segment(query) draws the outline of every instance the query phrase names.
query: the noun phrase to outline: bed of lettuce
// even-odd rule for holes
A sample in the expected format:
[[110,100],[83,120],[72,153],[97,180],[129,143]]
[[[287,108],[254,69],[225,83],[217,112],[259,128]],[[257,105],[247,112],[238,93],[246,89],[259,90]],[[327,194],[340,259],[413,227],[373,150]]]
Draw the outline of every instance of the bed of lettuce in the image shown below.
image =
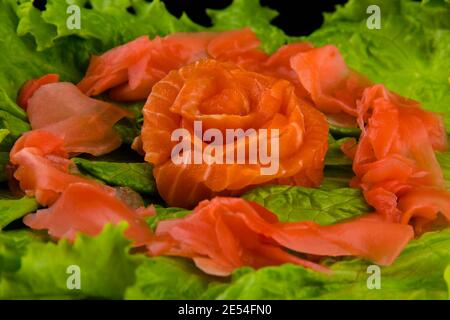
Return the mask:
[[[131,254],[129,242],[122,234],[127,225],[109,226],[97,237],[79,236],[73,245],[65,241],[53,242],[43,233],[17,227],[22,216],[37,209],[38,205],[33,198],[14,198],[8,190],[5,167],[8,162],[8,152],[16,139],[29,128],[26,115],[15,103],[17,92],[25,80],[51,72],[60,74],[62,80],[75,82],[80,79],[92,54],[99,53],[143,34],[153,37],[181,31],[224,30],[249,26],[259,35],[267,52],[272,52],[285,43],[303,39],[288,36],[269,22],[278,14],[269,8],[261,7],[258,0],[234,0],[233,4],[222,10],[208,10],[214,26],[206,28],[196,24],[184,15],[180,19],[172,16],[161,1],[127,0],[48,0],[44,11],[37,10],[30,0],[0,0],[0,167],[0,299],[36,298],[169,299],[448,299],[450,286],[450,229],[427,233],[411,242],[392,266],[381,268],[381,289],[367,289],[369,262],[358,259],[329,260],[325,261],[334,272],[329,276],[290,264],[256,270],[245,268],[237,270],[229,278],[218,278],[202,274],[189,260],[166,257],[150,258],[140,254]],[[351,0],[344,6],[338,7],[334,13],[326,14],[323,26],[305,39],[319,45],[329,43],[337,45],[351,67],[363,73],[375,82],[385,83],[390,89],[422,102],[425,108],[442,114],[450,131],[450,0],[411,1],[407,0]],[[339,146],[347,137],[358,135],[358,131],[333,127],[330,136],[330,150],[327,156],[324,182],[319,189],[279,186],[260,187],[243,196],[247,199],[259,202],[277,214],[282,221],[312,220],[322,224],[332,224],[370,211],[359,190],[347,188],[352,175],[351,164],[339,150]],[[113,186],[128,187],[140,194],[147,203],[159,201],[150,166],[130,150],[128,145],[139,132],[141,103],[123,105],[136,112],[136,119],[120,121],[116,126],[124,141],[124,146],[111,154],[100,158],[84,157],[73,159],[81,173]],[[190,211],[174,208],[165,208],[161,202],[154,217],[148,218],[149,228],[155,228],[158,221],[184,216]],[[66,24],[68,3],[81,6],[81,29],[68,30]],[[366,8],[374,3],[381,7],[381,29],[368,30]],[[81,272],[81,289],[67,289],[67,267],[71,265],[79,265]],[[438,153],[438,157],[450,188],[450,153]]]

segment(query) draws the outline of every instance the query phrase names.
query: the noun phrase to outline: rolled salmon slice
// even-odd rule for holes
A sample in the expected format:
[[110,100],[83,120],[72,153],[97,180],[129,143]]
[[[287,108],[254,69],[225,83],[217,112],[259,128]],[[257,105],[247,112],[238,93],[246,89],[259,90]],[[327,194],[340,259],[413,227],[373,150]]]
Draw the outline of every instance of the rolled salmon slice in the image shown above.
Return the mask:
[[[268,183],[285,183],[296,185],[318,186],[321,182],[324,159],[328,146],[328,127],[325,117],[308,103],[295,95],[295,89],[289,82],[245,70],[233,64],[219,62],[215,60],[203,60],[172,72],[155,85],[143,109],[144,121],[141,133],[141,138],[146,161],[152,163],[159,193],[169,205],[192,208],[200,201],[215,195],[237,195],[248,187]],[[213,130],[221,140],[209,141],[196,131],[196,125],[201,125],[202,131]],[[180,148],[176,139],[184,140],[187,148]],[[231,132],[234,136],[233,141],[227,141],[226,135]],[[186,193],[186,185],[191,189]],[[238,162],[239,154],[243,155]]]

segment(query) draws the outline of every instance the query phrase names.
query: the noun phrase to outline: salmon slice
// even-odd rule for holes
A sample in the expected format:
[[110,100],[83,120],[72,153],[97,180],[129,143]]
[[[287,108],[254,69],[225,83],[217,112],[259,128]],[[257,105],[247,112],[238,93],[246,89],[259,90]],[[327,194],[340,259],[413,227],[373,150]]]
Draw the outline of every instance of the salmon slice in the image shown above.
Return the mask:
[[[215,195],[237,195],[248,187],[266,183],[286,183],[297,185],[317,186],[321,182],[324,157],[328,147],[328,127],[325,117],[305,101],[297,98],[294,87],[287,80],[280,80],[245,70],[232,64],[219,62],[215,60],[203,60],[172,72],[155,85],[143,109],[144,122],[141,134],[142,145],[146,160],[154,165],[154,174],[159,192],[166,202],[171,206],[193,207],[199,201]],[[197,136],[194,126],[194,121],[200,121],[204,130],[212,129],[226,136],[227,129],[240,129],[243,135],[249,128],[254,131],[242,136],[226,146],[226,141],[214,142],[221,147],[208,153],[212,160],[208,162],[208,156],[202,157],[205,153],[196,152],[198,145],[204,150],[212,147],[211,142]],[[264,165],[256,161],[250,162],[250,155],[256,156],[254,146],[266,146],[269,155],[272,154],[270,141],[272,134],[279,147],[279,152],[275,159],[280,167],[269,174],[260,174]],[[192,159],[189,163],[175,163],[172,156],[178,141],[171,139],[173,132],[179,128],[185,129],[186,139],[190,150],[182,150],[180,156]],[[245,158],[238,164],[235,157],[240,149],[245,151]],[[200,163],[192,163],[196,153],[200,155]],[[186,194],[185,185],[191,186],[191,192]],[[258,129],[265,129],[268,134],[260,133]],[[234,160],[227,163],[227,159]]]
[[[33,147],[25,147],[19,151],[15,151],[11,158],[11,162],[18,167],[14,173],[14,177],[19,181],[21,189],[29,196],[34,196],[40,205],[52,205],[70,184],[78,182],[90,182],[86,179],[69,173],[70,166],[73,165],[70,160],[60,157],[51,155],[45,155],[39,148]],[[95,183],[93,180],[91,183]]]
[[357,142],[355,138],[349,138],[340,146],[340,150],[350,159],[352,160],[355,158],[357,146]]
[[210,58],[225,62],[231,62],[251,71],[258,71],[262,63],[263,63],[270,57],[266,53],[259,48],[261,43],[254,32],[249,28],[244,28],[244,29],[228,31],[217,34],[209,43],[207,47],[207,52]]
[[214,37],[214,33],[202,32],[200,33],[176,33],[163,38],[158,37],[151,41],[151,50],[137,63],[129,67],[128,72],[128,81],[120,86],[111,90],[110,94],[111,98],[121,101],[128,101],[139,100],[147,98],[151,91],[153,85],[165,76],[169,71],[177,69],[187,64],[206,57],[206,47],[209,41]]
[[55,156],[63,158],[68,158],[68,155],[64,147],[64,141],[52,133],[41,130],[34,130],[25,133],[16,141],[12,148],[10,152],[10,159],[14,158],[15,154],[25,148],[33,148],[38,149],[40,153],[44,156]]
[[398,206],[400,210],[404,213],[401,222],[407,224],[412,217],[426,219],[424,220],[432,221],[436,219],[438,214],[439,213],[443,214],[449,222],[450,220],[450,193],[444,189],[428,187],[417,187],[412,190],[401,197]]
[[244,29],[222,32],[175,33],[165,37],[157,37],[152,40],[142,37],[122,46],[113,49],[98,57],[93,57],[86,75],[78,85],[81,90],[88,95],[97,95],[109,89],[111,98],[120,101],[133,101],[146,99],[150,93],[153,85],[167,75],[170,71],[178,69],[193,62],[206,58],[212,58],[222,61],[227,61],[235,63],[252,70],[256,70],[269,56],[259,49],[260,43],[255,34],[248,28]]
[[99,56],[92,56],[89,66],[83,79],[77,85],[80,90],[88,96],[98,95],[108,89],[126,82],[128,78],[128,68],[136,63],[150,51],[151,43],[147,36],[142,36],[126,44],[114,48]]
[[132,114],[110,103],[90,98],[85,95],[73,84],[64,82],[44,85],[38,89],[28,101],[28,107],[27,112],[31,126],[33,130],[44,130],[54,134],[64,141],[64,147],[67,152],[74,153],[79,153],[83,152],[95,155],[99,155],[107,153],[117,148],[121,143],[121,139],[115,131],[113,125],[122,118]]
[[20,90],[18,95],[17,100],[18,105],[22,107],[26,112],[28,105],[28,100],[32,97],[36,90],[37,90],[42,86],[50,83],[54,83],[59,82],[59,74],[48,74],[39,78],[30,80],[25,83]]
[[293,263],[322,272],[329,272],[326,268],[316,263],[303,259],[296,255],[291,251],[321,256],[345,256],[349,255],[363,257],[382,265],[390,265],[413,236],[413,231],[410,226],[386,222],[380,216],[372,214],[346,222],[328,226],[321,226],[312,222],[280,223],[275,215],[257,204],[238,198],[217,197],[209,201],[203,201],[194,209],[193,213],[183,218],[158,222],[154,240],[147,246],[151,255],[171,255],[191,258],[199,268],[207,273],[225,277],[236,269],[245,266],[250,266],[255,268],[286,263]]
[[363,97],[359,103],[359,108],[370,115],[359,142],[354,156],[353,169],[356,175],[351,185],[361,187],[368,202],[390,221],[408,223],[411,219],[420,218],[422,225],[435,219],[438,212],[443,213],[449,219],[450,194],[446,189],[442,171],[435,157],[434,150],[445,150],[447,145],[447,137],[442,118],[435,114],[421,109],[418,103],[391,93],[381,85],[377,85],[366,90]]
[[259,72],[278,78],[280,78],[288,80],[295,85],[296,89],[296,93],[298,97],[306,98],[310,94],[306,90],[301,83],[299,78],[295,70],[291,66],[291,59],[295,56],[300,53],[306,52],[314,48],[313,45],[307,42],[302,42],[298,43],[288,44],[281,47],[274,53],[265,61],[261,64]]
[[106,224],[117,224],[124,220],[129,224],[125,232],[125,236],[133,241],[133,246],[141,246],[149,243],[152,238],[152,232],[140,215],[135,211],[126,206],[123,202],[116,198],[113,192],[107,188],[82,182],[78,182],[69,185],[58,200],[49,208],[38,210],[35,214],[30,214],[24,217],[24,223],[33,229],[40,230],[48,230],[49,235],[58,239],[64,238],[74,241],[76,234],[80,232],[92,236],[98,235]]
[[[370,82],[362,76],[349,69],[336,47],[332,45],[327,45],[322,47],[309,50],[305,52],[300,52],[291,58],[291,67],[295,72],[300,82],[309,94],[316,107],[323,112],[329,114],[343,113],[355,117],[359,116],[356,103],[361,96],[366,87],[370,86]],[[339,119],[335,117],[336,122]],[[347,118],[344,122],[348,122]]]

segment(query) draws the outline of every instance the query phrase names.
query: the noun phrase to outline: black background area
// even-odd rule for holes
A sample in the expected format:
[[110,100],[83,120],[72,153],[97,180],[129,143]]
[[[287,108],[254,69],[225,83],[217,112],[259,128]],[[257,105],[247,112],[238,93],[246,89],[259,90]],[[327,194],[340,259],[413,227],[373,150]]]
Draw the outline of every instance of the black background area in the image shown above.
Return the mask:
[[[280,15],[271,22],[276,26],[284,30],[288,35],[295,36],[307,35],[320,27],[323,21],[323,12],[333,12],[336,5],[346,3],[346,0],[317,0],[313,1],[287,0],[260,0],[261,5],[269,7],[278,11]],[[193,21],[206,26],[210,26],[211,22],[206,13],[206,8],[222,9],[232,3],[232,0],[163,0],[170,12],[179,17],[185,11]]]

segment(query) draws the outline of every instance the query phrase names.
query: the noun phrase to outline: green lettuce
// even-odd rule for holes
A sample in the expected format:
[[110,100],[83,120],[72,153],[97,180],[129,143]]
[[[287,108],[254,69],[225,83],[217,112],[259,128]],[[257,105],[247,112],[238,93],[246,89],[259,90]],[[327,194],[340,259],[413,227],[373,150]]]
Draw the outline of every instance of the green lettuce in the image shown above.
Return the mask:
[[159,206],[155,206],[156,213],[157,214],[152,216],[146,217],[146,221],[148,225],[153,229],[151,230],[156,230],[156,229],[158,222],[165,220],[170,220],[175,219],[182,218],[191,213],[191,212],[192,211],[181,208],[171,207],[167,208]]
[[35,199],[24,196],[19,199],[0,199],[0,230],[6,226],[10,223],[20,218],[29,213],[34,212],[38,209],[38,204]]
[[[2,73],[0,75],[0,109],[9,113],[23,120],[26,120],[26,114],[15,102],[18,91],[22,84],[28,80],[42,75],[48,73],[60,73],[62,80],[73,81],[77,81],[82,75],[90,54],[93,49],[87,42],[81,39],[73,37],[59,42],[44,52],[36,52],[35,39],[29,35],[20,37],[16,35],[16,30],[20,21],[17,12],[19,6],[16,1],[10,0],[2,0],[0,3],[0,38],[9,40],[0,42],[0,57]],[[10,63],[12,57],[14,57],[14,63]]]
[[124,118],[117,122],[114,126],[114,128],[118,134],[124,144],[131,145],[136,137],[140,135],[140,125],[137,124],[135,120],[126,118]]
[[345,155],[340,149],[341,145],[349,140],[349,138],[342,138],[338,140],[335,140],[332,135],[329,135],[328,144],[328,149],[325,160],[325,165],[328,166],[351,166],[352,164],[352,160]]
[[331,134],[335,137],[339,138],[346,137],[354,137],[359,138],[361,133],[360,129],[356,127],[341,127],[333,125],[329,125],[329,130]]
[[[0,232],[0,288],[1,286],[2,273],[11,273],[15,272],[20,269],[21,263],[21,258],[25,253],[27,249],[28,244],[32,242],[42,242],[46,240],[45,236],[39,234],[28,230],[16,230],[12,231],[4,231]],[[0,297],[2,297],[2,293],[0,289]]]
[[[6,166],[9,162],[9,152],[4,151],[0,151],[0,181],[2,182],[7,180]],[[7,129],[0,129],[0,145],[3,140],[9,135],[9,130]]]
[[0,151],[6,152],[10,150],[15,141],[23,133],[31,129],[30,125],[25,121],[5,111],[0,110],[0,129],[4,133],[6,129],[9,134],[3,136],[0,145]]
[[10,131],[7,129],[0,129],[0,142],[1,142],[9,135]]
[[75,163],[82,173],[86,173],[91,176],[113,186],[117,186],[128,187],[139,193],[148,194],[156,194],[156,185],[152,173],[152,166],[147,163],[132,163],[120,162],[100,161],[90,160],[79,158],[72,158],[73,162]]
[[329,166],[324,168],[324,178],[321,183],[320,188],[325,191],[330,190],[342,188],[348,188],[351,180],[354,176],[354,172],[350,166]]
[[449,264],[446,269],[444,275],[445,280],[447,284],[449,295],[449,300],[450,298],[450,264]]
[[450,152],[436,152],[436,157],[440,165],[443,172],[443,175],[446,182],[446,188],[450,190]]
[[8,95],[4,88],[0,87],[0,110],[5,111],[9,113],[13,116],[18,118],[22,120],[26,120],[26,115],[24,110],[18,106],[14,100],[9,96]]
[[[20,267],[7,270],[0,273],[0,298],[8,299],[47,298],[101,298],[118,299],[122,298],[126,288],[135,282],[135,269],[143,262],[143,256],[130,254],[130,242],[122,235],[126,225],[122,223],[119,227],[106,226],[101,234],[95,237],[79,235],[73,245],[63,239],[57,243],[37,241],[30,241],[17,255],[20,259]],[[79,267],[80,274],[80,289],[68,286],[69,277],[73,272],[71,266]],[[13,263],[15,259],[10,259],[9,263]],[[0,249],[2,244],[0,232]]]
[[[166,35],[170,33],[184,31],[197,31],[200,27],[195,25],[185,14],[179,19],[170,14],[166,9],[164,3],[159,0],[149,3],[143,0],[122,0],[118,1],[100,0],[71,0],[70,4],[78,6],[80,13],[80,28],[68,28],[67,20],[71,14],[67,14],[68,2],[57,0],[47,0],[46,8],[42,13],[32,5],[31,0],[24,0],[18,9],[20,20],[18,28],[19,35],[31,34],[35,38],[38,51],[53,47],[58,40],[72,36],[76,36],[90,41],[95,49],[103,51],[132,40],[141,35],[148,35],[152,37],[159,35]],[[85,8],[85,3],[90,3],[93,8]],[[126,10],[133,7],[134,14]]]
[[309,220],[324,225],[333,224],[345,219],[352,218],[371,211],[371,209],[364,200],[360,189],[344,188],[329,190],[291,186],[275,185],[256,188],[243,196],[244,199],[257,202],[276,214],[281,221],[286,222],[292,222]]
[[[114,128],[118,133],[122,140],[126,144],[131,145],[136,137],[140,135],[140,130],[143,123],[143,119],[142,110],[144,103],[140,101],[134,103],[120,104],[121,107],[129,110],[134,113],[134,118],[124,118],[115,124]],[[112,102],[116,104],[118,102]]]
[[[206,275],[199,270],[191,261],[182,258],[162,257],[157,257],[147,260],[139,266],[136,272],[136,282],[125,291],[125,299],[141,300],[148,299],[199,299],[209,290],[216,286],[217,278]],[[213,294],[208,292],[209,296]]]

